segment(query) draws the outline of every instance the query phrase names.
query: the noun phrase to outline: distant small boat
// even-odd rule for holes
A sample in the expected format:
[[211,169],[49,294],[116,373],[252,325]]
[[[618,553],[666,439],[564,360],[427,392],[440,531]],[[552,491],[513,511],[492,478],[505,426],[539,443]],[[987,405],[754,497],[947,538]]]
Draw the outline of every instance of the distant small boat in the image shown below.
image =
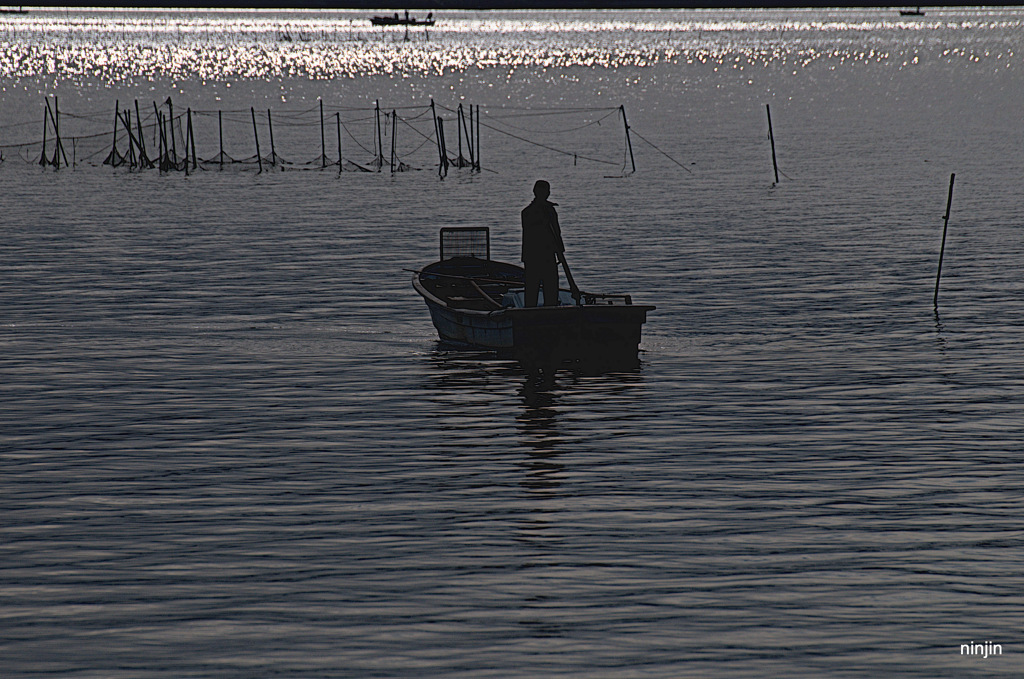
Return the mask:
[[410,16],[407,10],[403,19],[396,13],[392,16],[375,16],[370,19],[372,25],[377,26],[433,26],[435,22],[430,12],[424,20],[419,20]]
[[554,306],[524,307],[524,270],[519,266],[490,260],[488,227],[449,227],[441,229],[441,259],[415,272],[412,283],[414,288],[425,300],[441,342],[460,348],[493,351],[529,362],[544,362],[573,360],[624,363],[636,363],[642,327],[648,312],[657,308],[650,305],[634,305],[629,295],[595,294],[577,291],[578,301],[567,291],[560,291],[560,305]]
[[22,7],[13,8],[15,7],[0,7],[0,14],[27,14],[29,10],[27,10]]
[[912,9],[900,10],[899,13],[902,16],[922,16],[926,13],[920,9],[920,5],[916,9],[910,10]]

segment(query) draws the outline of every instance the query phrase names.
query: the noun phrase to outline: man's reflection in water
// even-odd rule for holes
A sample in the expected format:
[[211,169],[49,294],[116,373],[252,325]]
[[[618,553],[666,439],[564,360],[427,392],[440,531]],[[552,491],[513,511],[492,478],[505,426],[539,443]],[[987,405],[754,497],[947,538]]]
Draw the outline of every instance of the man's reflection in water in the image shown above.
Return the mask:
[[523,407],[522,411],[516,418],[523,435],[523,444],[528,450],[529,458],[523,463],[528,473],[521,485],[534,490],[552,490],[560,485],[557,476],[565,467],[552,461],[559,455],[557,448],[563,442],[557,427],[558,412],[555,406],[555,369],[535,369],[527,372],[519,392]]

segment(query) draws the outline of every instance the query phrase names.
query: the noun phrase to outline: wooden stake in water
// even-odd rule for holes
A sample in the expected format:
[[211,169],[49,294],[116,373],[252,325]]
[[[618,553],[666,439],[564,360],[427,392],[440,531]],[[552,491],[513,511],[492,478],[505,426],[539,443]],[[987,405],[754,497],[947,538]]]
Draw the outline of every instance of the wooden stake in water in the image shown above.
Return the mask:
[[52,159],[46,159],[46,133],[45,116],[44,119],[44,128],[43,155],[40,162],[41,166],[52,165],[59,170],[60,164],[60,154],[62,149],[59,126],[59,110],[57,107],[57,100],[55,97],[53,110],[51,110],[49,99],[46,100],[46,112],[51,122],[54,129],[55,143]]
[[467,135],[470,157],[470,168],[475,170],[476,166],[475,142],[474,133],[475,128],[474,113],[474,105],[471,104],[469,108],[469,113]]
[[384,159],[382,141],[382,130],[380,112],[379,99],[375,103],[375,117],[377,149],[378,153],[377,162],[378,172],[382,171]]
[[173,159],[172,161],[176,170],[178,165],[178,159],[176,147],[176,142],[174,128],[174,123],[173,104],[169,96],[167,102],[169,110],[168,120],[169,118],[169,133]]
[[457,140],[458,150],[457,161],[458,167],[462,167],[464,161],[462,149],[462,134],[465,124],[462,104],[459,104],[457,111],[457,118],[456,122],[458,141]]
[[59,119],[56,110],[56,97],[54,100],[54,109],[51,113],[51,120],[54,128],[55,144],[53,156],[50,164],[54,166],[57,170],[60,168],[60,160],[59,155],[60,142]]
[[769,136],[771,146],[775,183],[779,184],[779,174],[778,170],[775,146],[770,110],[770,105],[766,104],[767,116],[768,120]]
[[220,168],[222,171],[224,164],[224,152],[223,139],[222,116],[222,111],[218,110],[218,119],[219,141],[219,160]]
[[271,153],[270,160],[272,166],[276,166],[277,162],[277,157],[272,124],[271,109],[267,108],[268,121],[268,125],[271,147]]
[[435,102],[431,98],[431,113],[433,120],[435,131],[435,138],[437,143],[437,147],[439,155],[439,176],[443,177],[444,165],[444,156],[442,148],[441,136],[438,125],[439,119],[436,114]]
[[626,141],[630,157],[632,172],[635,173],[635,162],[629,132],[630,128],[626,116],[624,105],[620,105],[620,111],[623,119]]
[[41,166],[46,166],[48,163],[46,156],[48,122],[50,111],[49,103],[46,99],[46,107],[44,110],[44,117],[43,136],[41,157],[38,163]]
[[189,153],[191,137],[190,112],[190,106],[187,110],[189,123],[186,127],[186,131],[184,141],[184,161],[183,168],[186,176],[190,175],[189,166],[190,160]]
[[138,147],[138,143],[132,130],[131,123],[131,109],[126,109],[122,114],[129,137],[129,146],[131,158],[131,167],[134,168],[140,166],[141,158],[141,150],[136,154],[136,148]]
[[153,102],[154,113],[154,117],[157,123],[154,127],[154,146],[158,146],[160,162],[161,164],[163,161],[162,150],[163,146],[159,146],[158,136],[163,134],[162,120],[156,102]]
[[937,272],[935,288],[933,299],[933,303],[937,308],[937,302],[945,245],[952,200],[955,177],[955,173],[951,173],[948,194],[946,210],[944,217],[944,225]]
[[336,112],[337,139],[338,143],[338,153],[339,159],[338,163],[339,167],[339,176],[343,171],[342,148],[341,123],[340,122],[340,112]]
[[141,116],[137,98],[134,102],[136,113],[136,124],[138,135],[138,142],[140,150],[140,157],[139,161],[140,167],[145,166],[152,167],[152,163],[148,158],[148,156],[144,142],[143,129],[141,123]]
[[195,147],[195,136],[192,123],[191,111],[189,108],[188,115],[188,132],[191,142],[192,166],[193,170],[197,169],[197,157]]
[[158,149],[159,161],[158,166],[161,174],[167,170],[166,143],[164,116],[159,110],[156,110],[156,115],[159,132]]
[[325,139],[324,116],[322,99],[319,100],[320,118],[321,144],[321,155],[322,169],[326,167],[327,161],[325,146]]
[[391,173],[395,173],[396,153],[397,118],[397,111],[393,108],[392,115],[392,123],[391,146]]
[[174,166],[171,159],[168,124],[168,115],[160,113],[161,131],[161,138],[163,146],[162,159],[162,171],[169,172]]
[[120,157],[117,151],[117,136],[118,124],[120,119],[119,100],[115,100],[115,110],[113,130],[113,135],[112,148],[106,159],[102,163],[114,166],[119,165],[118,159]]
[[164,117],[160,111],[155,101],[153,103],[154,113],[154,117],[156,121],[154,128],[154,144],[158,150],[158,160],[157,165],[161,173],[165,171],[166,157],[165,159],[166,143]]
[[259,169],[259,173],[262,173],[263,169],[262,159],[261,156],[259,142],[254,109],[255,108],[251,107],[251,112],[256,148],[256,156],[258,161]]
[[[56,141],[60,153],[64,160],[65,166],[70,166],[64,149],[60,132],[60,120],[59,101],[57,97],[54,97],[54,122]],[[55,162],[55,166],[59,167],[59,162]]]
[[121,112],[121,122],[125,127],[128,138],[129,147],[128,152],[129,167],[133,169],[136,167],[136,152],[135,154],[136,143],[131,125],[131,120],[130,109],[127,108]]
[[448,173],[449,165],[450,165],[447,150],[442,117],[437,117],[437,126],[441,151],[441,155],[442,169],[445,177]]

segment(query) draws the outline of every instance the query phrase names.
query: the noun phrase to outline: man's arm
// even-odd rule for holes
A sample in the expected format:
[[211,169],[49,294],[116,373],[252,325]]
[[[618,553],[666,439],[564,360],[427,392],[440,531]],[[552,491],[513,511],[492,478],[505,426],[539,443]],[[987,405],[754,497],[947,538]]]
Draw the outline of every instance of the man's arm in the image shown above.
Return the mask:
[[565,249],[561,234],[560,226],[556,210],[552,207],[550,207],[550,219],[549,224],[553,233],[555,244],[555,251],[558,253],[564,253]]

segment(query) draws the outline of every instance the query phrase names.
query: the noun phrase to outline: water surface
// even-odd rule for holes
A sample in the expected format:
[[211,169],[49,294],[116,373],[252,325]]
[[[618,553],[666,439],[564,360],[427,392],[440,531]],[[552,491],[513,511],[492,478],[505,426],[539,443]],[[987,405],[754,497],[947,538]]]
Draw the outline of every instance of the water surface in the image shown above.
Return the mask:
[[[0,309],[0,504],[0,643],[7,676],[113,677],[252,676],[924,677],[1017,675],[1022,592],[1021,298],[1021,12],[957,9],[906,20],[890,10],[453,13],[425,35],[373,30],[359,12],[40,12],[0,20],[0,142],[4,147]],[[433,261],[440,226],[490,226],[495,259],[517,259],[519,213],[536,177],[551,180],[577,282],[652,304],[637,371],[529,373],[513,362],[442,348],[406,271]],[[253,162],[168,174],[104,166],[115,99],[148,117],[171,96],[176,115],[192,107],[199,157],[218,154],[217,111],[231,157],[253,159],[252,114],[266,136],[271,108],[279,153],[294,164],[260,173]],[[458,104],[482,106],[484,172],[456,169],[440,180],[427,112],[432,97],[451,127]],[[409,173],[320,170],[319,98],[325,103],[327,157],[340,120],[347,159],[368,167],[375,156],[375,102],[404,121],[395,142]],[[58,96],[75,168],[38,167],[45,95]],[[956,180],[938,309],[931,303],[950,173]],[[962,657],[961,643],[1001,643],[1001,657]],[[771,105],[781,178],[773,176],[764,104]],[[619,105],[628,113],[637,170],[632,173]]]

